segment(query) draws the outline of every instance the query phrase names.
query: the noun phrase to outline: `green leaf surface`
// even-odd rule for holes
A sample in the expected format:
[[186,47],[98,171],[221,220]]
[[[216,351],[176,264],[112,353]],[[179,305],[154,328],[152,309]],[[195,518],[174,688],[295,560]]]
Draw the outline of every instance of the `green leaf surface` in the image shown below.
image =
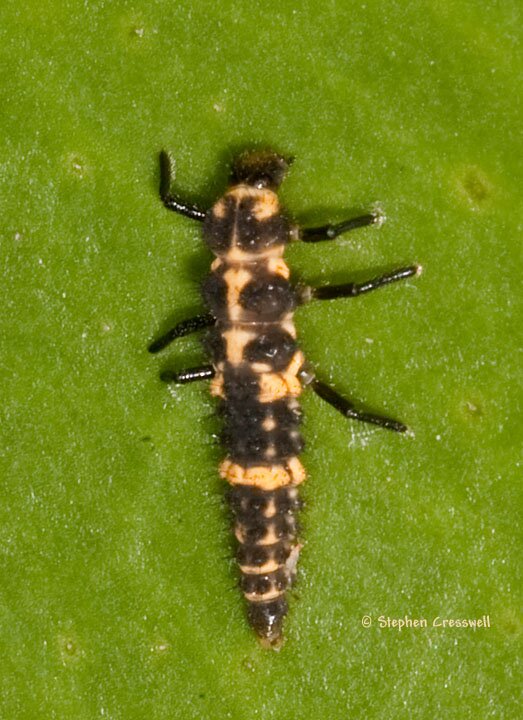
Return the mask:
[[[516,661],[521,628],[516,546],[520,496],[517,352],[521,344],[517,273],[521,225],[520,12],[517,2],[437,1],[222,2],[3,0],[0,21],[2,157],[2,352],[0,562],[0,717],[8,719],[124,719],[505,718],[518,718]],[[184,338],[158,358],[147,355],[147,342],[200,307],[199,285],[211,262],[194,223],[166,212],[157,198],[159,149],[169,149],[176,161],[177,185],[207,206],[225,189],[230,160],[240,148],[271,146],[297,158],[281,192],[284,205],[299,222],[320,225],[378,205],[389,219],[381,228],[364,228],[329,244],[292,246],[287,256],[296,278],[322,284],[364,279],[417,260],[425,268],[422,276],[358,299],[319,302],[300,309],[296,316],[303,349],[321,376],[363,407],[405,420],[416,434],[407,438],[345,420],[318,398],[304,393],[307,480],[299,577],[280,653],[262,650],[246,623],[217,466],[222,453],[214,438],[219,428],[205,383],[169,390],[157,379],[162,369],[187,367],[204,357],[197,338]],[[433,618],[477,618],[490,617],[490,628],[431,627]],[[381,628],[378,618],[427,618],[428,628]]]

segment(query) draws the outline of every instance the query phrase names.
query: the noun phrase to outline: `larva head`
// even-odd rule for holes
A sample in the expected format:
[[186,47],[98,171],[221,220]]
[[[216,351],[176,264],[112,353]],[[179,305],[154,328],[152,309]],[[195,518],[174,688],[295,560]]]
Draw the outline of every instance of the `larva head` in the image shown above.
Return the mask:
[[282,182],[293,159],[287,159],[277,153],[266,150],[261,151],[253,151],[242,153],[233,163],[231,178],[231,185],[244,184],[258,189],[267,188],[276,190]]
[[203,229],[204,239],[213,253],[218,256],[225,257],[229,263],[245,263],[256,262],[265,257],[282,255],[284,246],[289,240],[290,227],[287,219],[282,215],[276,190],[282,180],[290,162],[273,152],[244,153],[234,163],[232,175],[232,184],[224,196],[217,201],[207,214]]

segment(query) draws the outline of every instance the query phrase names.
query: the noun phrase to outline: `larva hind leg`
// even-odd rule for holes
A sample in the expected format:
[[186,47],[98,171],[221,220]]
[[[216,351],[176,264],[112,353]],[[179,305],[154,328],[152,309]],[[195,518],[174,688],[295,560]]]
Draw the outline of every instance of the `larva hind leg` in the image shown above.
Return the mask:
[[408,433],[408,427],[404,424],[396,420],[383,416],[360,411],[355,408],[353,403],[340,395],[336,390],[319,380],[311,373],[307,370],[303,370],[300,374],[300,379],[305,386],[310,386],[317,395],[327,402],[339,412],[346,417],[381,427],[390,430],[401,433]]

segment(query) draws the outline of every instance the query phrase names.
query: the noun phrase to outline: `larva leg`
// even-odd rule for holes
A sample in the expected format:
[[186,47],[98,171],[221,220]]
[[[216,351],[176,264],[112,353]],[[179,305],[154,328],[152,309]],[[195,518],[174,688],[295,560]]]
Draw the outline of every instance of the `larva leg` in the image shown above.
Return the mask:
[[215,374],[215,368],[211,365],[204,365],[193,368],[191,368],[177,372],[171,371],[165,371],[161,373],[160,377],[161,381],[178,384],[185,384],[201,380],[212,379]]
[[301,228],[297,231],[299,239],[305,242],[316,242],[335,239],[342,234],[361,227],[376,224],[381,224],[384,218],[382,214],[378,212],[372,212],[364,215],[349,219],[337,224],[328,224],[323,226],[312,228]]
[[306,286],[298,289],[298,294],[299,300],[302,304],[315,299],[319,300],[346,297],[355,297],[398,281],[421,274],[421,265],[414,265],[395,270],[391,272],[369,280],[362,283],[349,283],[338,285],[316,287]]
[[371,424],[400,433],[404,433],[408,431],[407,426],[400,422],[393,419],[382,416],[356,410],[353,403],[339,395],[333,388],[320,381],[306,370],[300,373],[301,380],[305,385],[309,385],[315,393],[346,417]]
[[160,188],[159,193],[164,206],[168,209],[195,220],[203,221],[207,213],[194,205],[186,202],[171,193],[171,185],[173,178],[172,168],[169,155],[165,151],[161,151],[159,158],[160,162]]
[[215,325],[215,318],[211,313],[206,313],[181,321],[159,338],[151,343],[148,348],[149,353],[157,353],[165,348],[173,341],[178,338],[192,333],[198,330]]

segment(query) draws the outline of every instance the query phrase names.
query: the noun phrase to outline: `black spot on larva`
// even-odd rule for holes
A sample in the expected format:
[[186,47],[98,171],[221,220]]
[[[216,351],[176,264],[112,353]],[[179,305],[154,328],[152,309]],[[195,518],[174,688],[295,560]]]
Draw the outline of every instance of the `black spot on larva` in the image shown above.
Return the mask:
[[[279,429],[296,427],[301,423],[302,413],[300,406],[294,398],[285,398],[269,403],[261,403],[254,399],[249,405],[249,410],[247,414],[243,407],[235,403],[230,403],[228,399],[220,404],[218,411],[226,426],[231,428],[231,431],[236,432],[248,431],[252,428],[257,428],[265,421],[272,418]],[[252,374],[251,378],[256,379],[256,375]]]
[[263,332],[247,344],[244,351],[244,359],[250,362],[268,363],[274,371],[280,371],[285,369],[289,364],[297,348],[297,344],[294,338],[287,332],[281,328],[271,328]]
[[271,559],[271,548],[274,546],[249,545],[239,544],[237,550],[237,555],[236,553],[237,560],[240,565],[253,566],[258,567],[263,565]]
[[238,523],[237,526],[242,539],[241,540],[242,544],[259,544],[259,541],[263,539],[267,532],[267,524],[261,516],[255,516],[249,524]]
[[280,514],[287,514],[299,509],[302,505],[296,488],[290,487],[284,487],[271,491],[265,491],[254,487],[238,485],[232,488],[227,494],[229,505],[236,519],[243,524],[251,523],[264,513],[269,506],[274,506],[275,514],[270,517]]
[[243,413],[244,417],[251,410],[255,410],[259,404],[257,398],[259,387],[259,376],[247,367],[241,366],[233,366],[227,363],[225,366],[223,374],[223,383],[224,393],[230,409],[236,408],[237,415]]
[[289,557],[292,550],[292,546],[289,540],[283,538],[281,541],[271,546],[266,546],[273,549],[270,556],[272,560],[273,559],[279,564],[284,564]]
[[255,196],[237,197],[232,193],[226,195],[221,199],[218,212],[213,207],[206,215],[203,225],[203,237],[211,251],[218,256],[225,256],[234,245],[241,250],[254,255],[276,245],[286,244],[290,237],[290,228],[289,222],[280,212],[261,220],[257,219],[255,211],[259,199]]
[[292,549],[290,541],[283,538],[281,541],[270,545],[246,544],[239,544],[237,550],[237,560],[240,565],[253,566],[261,566],[270,560],[274,560],[279,565],[284,564],[288,559]]
[[236,219],[236,246],[245,252],[258,253],[276,245],[281,245],[289,241],[289,224],[286,218],[278,213],[262,220],[257,219],[254,212],[258,199],[251,197],[246,197],[239,200]]
[[281,567],[274,571],[266,574],[242,574],[240,581],[240,586],[243,592],[248,593],[254,593],[259,595],[263,595],[271,590],[285,590],[290,585],[289,576],[285,569]]
[[277,275],[264,274],[257,277],[246,285],[240,293],[239,303],[246,312],[248,318],[250,313],[252,317],[267,321],[275,321],[294,309],[296,305],[296,299],[295,292],[287,280]]
[[227,498],[230,507],[236,518],[241,519],[245,517],[249,518],[259,515],[266,507],[273,495],[274,494],[249,486],[235,485],[227,492]]
[[220,405],[219,412],[224,421],[221,438],[232,461],[245,466],[283,464],[286,459],[296,456],[303,450],[304,443],[298,429],[302,416],[296,400],[287,398],[271,403],[260,403],[250,395],[258,386],[258,376],[246,367],[232,367],[226,364],[224,371],[224,391],[226,398]]
[[303,505],[302,501],[299,497],[297,489],[292,487],[284,487],[278,491],[275,497],[276,511],[279,513],[287,513],[299,510]]
[[206,351],[212,358],[215,364],[222,362],[226,359],[226,345],[221,328],[216,326],[207,332],[203,340],[203,344]]
[[202,292],[204,300],[210,310],[216,318],[222,318],[227,316],[227,284],[220,273],[211,273],[204,281],[202,287]]
[[258,465],[277,464],[283,464],[288,458],[296,456],[301,453],[304,447],[304,442],[299,432],[294,429],[288,429],[267,431],[262,427],[246,430],[241,433],[233,431],[229,428],[225,428],[222,434],[222,440],[228,451],[228,455],[234,463],[238,463],[246,467]]
[[246,545],[253,544],[261,544],[268,533],[274,534],[276,540],[291,539],[295,536],[296,530],[296,522],[292,513],[280,513],[267,518],[260,514],[244,515],[237,523],[239,533],[242,537],[241,542]]
[[297,401],[293,398],[285,398],[266,405],[270,409],[278,427],[281,429],[299,425],[302,419],[302,411]]

